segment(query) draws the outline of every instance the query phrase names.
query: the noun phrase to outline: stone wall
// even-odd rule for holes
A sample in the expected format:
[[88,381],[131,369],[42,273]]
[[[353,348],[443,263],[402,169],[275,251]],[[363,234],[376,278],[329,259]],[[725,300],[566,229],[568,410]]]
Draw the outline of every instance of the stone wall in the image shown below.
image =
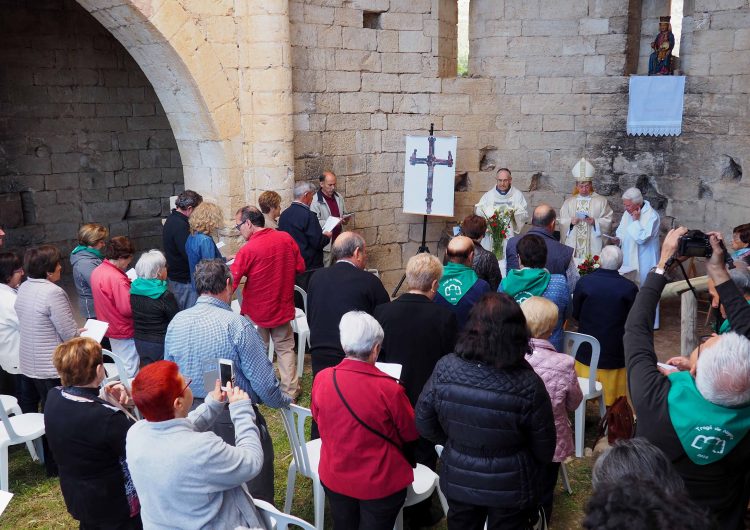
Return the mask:
[[128,235],[140,250],[161,245],[161,217],[169,212],[169,197],[182,190],[183,175],[181,161],[169,123],[151,85],[132,58],[106,29],[73,0],[22,2],[2,0],[0,4],[0,119],[0,200],[2,204],[2,221],[9,229],[8,246],[19,248],[49,242],[68,252],[74,244],[78,227],[84,222],[99,222],[108,226],[113,235]]
[[[669,2],[605,0],[504,0],[472,0],[470,4],[470,77],[456,78],[447,68],[445,37],[455,30],[455,2],[432,0],[357,2],[291,2],[296,179],[310,178],[327,166],[340,176],[349,209],[357,211],[356,224],[373,247],[373,265],[384,271],[385,284],[390,285],[416,249],[421,235],[420,218],[400,213],[405,134],[425,134],[432,121],[438,134],[458,136],[456,218],[463,218],[494,181],[495,169],[506,166],[513,170],[514,185],[527,192],[531,208],[542,201],[559,208],[573,187],[569,169],[584,155],[597,166],[596,189],[621,213],[620,195],[628,186],[638,186],[662,214],[664,228],[675,221],[696,228],[718,228],[725,231],[750,218],[741,170],[748,157],[748,43],[750,11],[745,0],[685,2],[680,67],[688,75],[683,134],[675,138],[628,137],[625,132],[628,98],[628,70],[649,59],[642,48],[660,14],[670,13]],[[446,221],[437,218],[429,225],[428,240],[434,253]],[[376,29],[362,27],[364,10],[381,11]]]

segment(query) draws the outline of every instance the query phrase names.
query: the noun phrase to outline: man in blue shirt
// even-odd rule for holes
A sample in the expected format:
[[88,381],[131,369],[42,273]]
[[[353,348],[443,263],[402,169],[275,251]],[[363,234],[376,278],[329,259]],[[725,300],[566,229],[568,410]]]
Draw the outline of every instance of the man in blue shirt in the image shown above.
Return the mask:
[[[249,320],[232,311],[230,305],[233,292],[232,277],[229,268],[221,259],[202,260],[196,267],[194,277],[199,299],[193,307],[177,314],[168,327],[165,339],[165,359],[177,362],[185,379],[192,379],[191,387],[197,408],[207,394],[203,378],[205,371],[218,370],[218,359],[228,359],[234,362],[235,385],[247,392],[253,402],[264,453],[264,465],[258,476],[247,483],[252,496],[273,503],[274,496],[273,481],[273,445],[264,420],[256,405],[261,403],[274,408],[281,408],[289,405],[292,399],[281,391],[272,364],[268,359],[265,345]],[[227,443],[235,445],[234,427],[226,407],[211,429]]]

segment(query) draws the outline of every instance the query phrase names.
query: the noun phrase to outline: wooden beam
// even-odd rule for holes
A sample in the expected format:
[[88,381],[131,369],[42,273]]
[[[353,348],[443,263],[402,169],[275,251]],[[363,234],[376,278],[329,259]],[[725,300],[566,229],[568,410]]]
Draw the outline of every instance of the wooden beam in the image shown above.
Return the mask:
[[698,344],[697,323],[697,301],[692,292],[688,290],[689,291],[681,293],[681,356],[688,356]]
[[[672,298],[679,296],[686,292],[690,293],[690,289],[686,281],[682,279],[682,281],[673,282],[666,285],[661,295],[661,299]],[[690,282],[697,292],[699,293],[707,291],[708,280],[708,276],[700,276],[702,277],[691,278]]]

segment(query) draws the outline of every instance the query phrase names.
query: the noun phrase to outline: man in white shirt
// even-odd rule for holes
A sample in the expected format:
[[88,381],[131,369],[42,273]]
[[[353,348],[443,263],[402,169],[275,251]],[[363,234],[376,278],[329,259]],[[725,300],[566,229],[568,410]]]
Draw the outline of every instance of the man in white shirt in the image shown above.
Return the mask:
[[[514,212],[505,241],[519,233],[529,217],[526,200],[521,191],[512,186],[512,178],[510,170],[506,168],[502,168],[497,171],[496,178],[496,186],[483,195],[479,202],[475,207],[475,213],[485,218],[489,218],[497,208],[506,209],[512,209]],[[492,237],[488,231],[481,244],[487,250],[492,251]]]
[[[623,264],[620,270],[621,274],[641,285],[645,282],[646,277],[650,271],[658,262],[660,255],[659,233],[660,225],[660,216],[643,197],[641,192],[636,188],[628,188],[621,197],[625,211],[616,232],[615,242],[620,244],[623,252]],[[659,313],[657,305],[656,319],[654,326],[656,330],[659,326]]]
[[608,234],[611,228],[613,212],[606,198],[593,191],[593,181],[595,170],[592,164],[582,157],[571,171],[576,182],[576,192],[565,201],[560,211],[559,227],[564,243],[574,249],[574,257],[581,261],[587,257],[599,254],[603,246],[602,235]]

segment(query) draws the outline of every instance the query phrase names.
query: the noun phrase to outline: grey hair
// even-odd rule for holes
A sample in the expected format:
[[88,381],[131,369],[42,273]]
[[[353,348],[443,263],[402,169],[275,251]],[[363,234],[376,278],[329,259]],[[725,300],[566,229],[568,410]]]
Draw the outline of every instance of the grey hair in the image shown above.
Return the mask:
[[750,340],[733,332],[722,335],[715,345],[708,348],[701,353],[698,359],[696,371],[696,387],[704,398],[714,404],[725,407],[733,407],[742,406],[750,403]]
[[294,199],[297,200],[309,192],[314,192],[316,189],[315,185],[307,181],[303,181],[296,184],[294,188]]
[[623,252],[617,245],[606,245],[599,254],[600,258],[599,262],[602,269],[609,270],[617,270],[622,266],[623,260]]
[[339,324],[340,340],[343,349],[346,355],[361,360],[367,360],[374,347],[382,343],[384,336],[384,332],[377,320],[370,315],[362,311],[350,311],[343,315]]
[[166,266],[166,259],[163,253],[156,249],[151,249],[141,255],[134,268],[139,278],[148,279],[152,279],[156,278],[160,270]]
[[636,204],[643,204],[644,199],[641,192],[638,188],[632,187],[623,192],[622,199],[631,201]]
[[619,440],[605,450],[596,461],[592,470],[592,484],[594,491],[607,484],[616,485],[626,476],[634,476],[639,478],[648,477],[661,486],[665,492],[671,495],[685,494],[685,488],[683,480],[675,470],[668,458],[660,449],[644,438],[633,438],[625,440]]
[[226,264],[223,259],[217,258],[215,259],[205,259],[200,261],[196,266],[194,274],[194,281],[196,290],[198,295],[207,294],[220,294],[226,287],[227,278],[232,282],[232,276],[229,268]]
[[365,240],[361,235],[354,232],[348,232],[346,237],[337,239],[332,246],[332,258],[334,262],[343,259],[350,258],[353,256],[356,249],[364,249],[365,245]]
[[740,292],[745,296],[750,295],[750,272],[746,269],[735,268],[728,271],[731,279]]

